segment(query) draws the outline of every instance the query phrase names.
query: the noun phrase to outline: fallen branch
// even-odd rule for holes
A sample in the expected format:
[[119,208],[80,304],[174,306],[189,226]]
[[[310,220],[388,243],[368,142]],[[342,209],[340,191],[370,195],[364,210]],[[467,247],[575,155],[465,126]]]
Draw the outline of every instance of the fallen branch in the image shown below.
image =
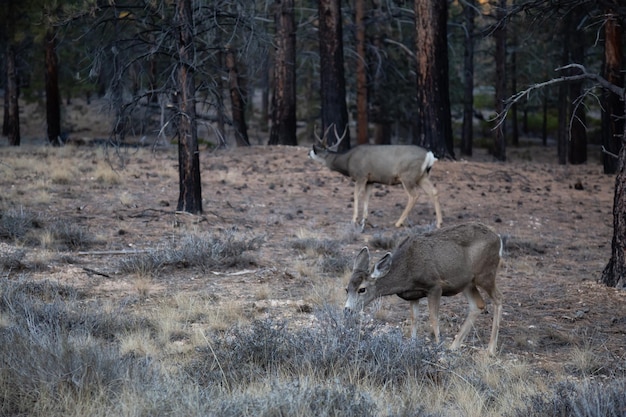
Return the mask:
[[82,269],[88,273],[97,275],[102,276],[107,278],[111,278],[110,275],[91,269],[92,268],[83,267]]
[[83,256],[87,256],[94,255],[92,256],[113,255],[128,255],[135,254],[148,253],[150,250],[109,250],[107,251],[90,251],[76,252],[73,254]]

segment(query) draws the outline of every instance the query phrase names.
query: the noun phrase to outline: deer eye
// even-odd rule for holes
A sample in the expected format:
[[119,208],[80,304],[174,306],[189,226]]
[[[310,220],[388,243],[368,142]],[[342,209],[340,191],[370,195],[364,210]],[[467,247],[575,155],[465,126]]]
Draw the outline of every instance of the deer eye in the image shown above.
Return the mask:
[[348,288],[345,288],[346,293],[350,292],[349,291]]
[[362,294],[366,292],[366,288],[359,288],[358,291],[358,293]]

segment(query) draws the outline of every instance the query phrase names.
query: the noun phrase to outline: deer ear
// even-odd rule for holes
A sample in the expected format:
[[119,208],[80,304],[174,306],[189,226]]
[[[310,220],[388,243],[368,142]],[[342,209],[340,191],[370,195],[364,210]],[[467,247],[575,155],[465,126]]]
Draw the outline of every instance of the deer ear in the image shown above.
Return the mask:
[[369,259],[370,261],[369,251],[367,247],[363,247],[357,256],[354,262],[353,270],[356,271],[369,271]]
[[390,270],[392,264],[391,257],[391,253],[389,252],[383,256],[374,266],[374,270],[371,275],[372,278],[379,278],[385,276]]

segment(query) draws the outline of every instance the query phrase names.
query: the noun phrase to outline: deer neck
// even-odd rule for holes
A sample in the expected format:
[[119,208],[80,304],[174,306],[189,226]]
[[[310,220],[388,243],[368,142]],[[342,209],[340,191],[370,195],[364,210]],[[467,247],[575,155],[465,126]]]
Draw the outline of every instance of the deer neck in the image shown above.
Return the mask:
[[386,277],[380,278],[376,285],[376,291],[378,296],[397,295],[404,299],[410,300],[413,299],[419,299],[425,297],[429,290],[426,286],[415,285],[415,281],[409,272],[401,273],[395,271],[389,273]]
[[351,151],[344,153],[336,153],[328,155],[326,162],[328,168],[332,170],[340,173],[346,176],[350,176],[349,168],[348,168]]

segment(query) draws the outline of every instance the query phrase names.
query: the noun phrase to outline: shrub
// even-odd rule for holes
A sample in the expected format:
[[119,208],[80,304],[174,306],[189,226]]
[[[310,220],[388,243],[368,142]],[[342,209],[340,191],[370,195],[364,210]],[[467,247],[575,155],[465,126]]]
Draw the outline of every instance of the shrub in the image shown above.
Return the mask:
[[402,383],[408,380],[430,378],[435,370],[429,364],[434,362],[435,352],[416,340],[405,340],[399,328],[389,331],[374,323],[365,325],[353,316],[345,317],[337,307],[324,306],[314,312],[318,324],[293,330],[288,328],[285,322],[268,319],[255,321],[247,328],[232,328],[206,348],[200,350],[205,353],[189,367],[188,371],[201,385],[224,384],[239,384],[265,380],[268,376],[279,374],[290,379],[305,375],[321,381],[336,380],[346,385],[366,382],[378,386],[394,383]]
[[129,322],[129,315],[106,315],[92,306],[87,306],[79,302],[81,294],[73,288],[48,281],[15,281],[1,280],[0,285],[2,296],[0,300],[0,312],[3,316],[3,324],[0,328],[0,350],[2,354],[2,366],[0,370],[0,415],[64,415],[75,403],[88,402],[99,396],[112,395],[120,390],[130,373],[135,380],[151,380],[150,369],[145,362],[130,358],[121,358],[115,345],[110,343],[103,343],[99,336],[108,332],[116,333]]
[[590,381],[578,384],[573,382],[559,383],[551,395],[537,395],[530,399],[528,407],[517,411],[516,416],[523,417],[546,417],[550,416],[559,417],[563,416],[574,417],[592,417],[623,416],[626,409],[626,380],[621,378],[604,382]]
[[93,245],[96,241],[93,235],[85,228],[72,222],[64,221],[57,221],[52,224],[50,228],[57,242],[67,247],[68,249],[73,250],[85,249]]
[[4,249],[0,253],[0,270],[5,271],[19,271],[25,269],[27,269],[27,265],[23,261],[25,254],[25,250],[5,250],[5,248],[1,248]]
[[163,269],[167,267],[189,268],[198,267],[205,271],[212,268],[222,268],[245,267],[256,262],[246,252],[258,249],[264,241],[264,236],[249,237],[239,234],[234,228],[217,234],[184,235],[179,244],[169,243],[163,248],[157,249],[123,258],[119,262],[118,266],[123,273],[135,273],[143,276],[156,275]]
[[0,239],[11,240],[20,240],[25,238],[29,232],[33,229],[42,227],[42,223],[39,216],[26,210],[21,209],[17,210],[11,209],[4,213],[0,213]]

